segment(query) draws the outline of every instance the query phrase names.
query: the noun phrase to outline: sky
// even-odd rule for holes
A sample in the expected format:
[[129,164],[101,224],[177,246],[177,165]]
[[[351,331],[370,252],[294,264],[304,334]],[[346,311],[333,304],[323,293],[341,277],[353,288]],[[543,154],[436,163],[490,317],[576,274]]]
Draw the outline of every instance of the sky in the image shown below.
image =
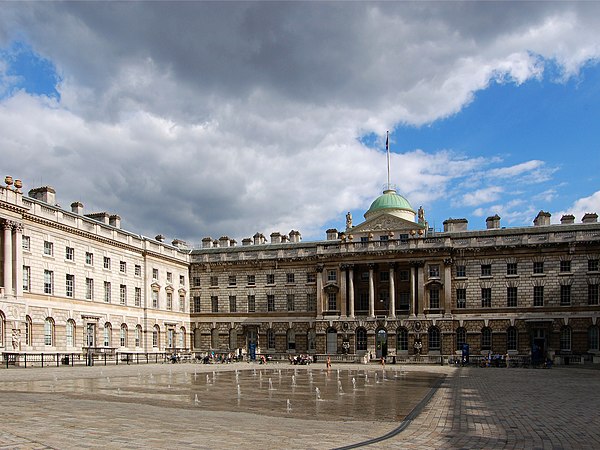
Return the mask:
[[346,212],[351,211],[355,226],[387,184],[386,131],[390,131],[390,181],[415,209],[422,205],[430,226],[439,231],[447,218],[468,218],[470,229],[485,229],[485,218],[498,213],[504,227],[529,226],[540,210],[549,211],[557,224],[563,214],[574,214],[578,223],[585,212],[600,212],[600,135],[600,2],[16,2],[2,4],[0,11],[0,170],[24,182],[24,191],[47,184],[57,189],[57,202],[66,210],[73,201],[82,201],[85,213],[104,211],[121,215],[123,228],[150,237],[159,234],[197,246],[205,236],[241,239],[260,233],[300,231],[304,240],[324,240],[327,228],[344,229]]

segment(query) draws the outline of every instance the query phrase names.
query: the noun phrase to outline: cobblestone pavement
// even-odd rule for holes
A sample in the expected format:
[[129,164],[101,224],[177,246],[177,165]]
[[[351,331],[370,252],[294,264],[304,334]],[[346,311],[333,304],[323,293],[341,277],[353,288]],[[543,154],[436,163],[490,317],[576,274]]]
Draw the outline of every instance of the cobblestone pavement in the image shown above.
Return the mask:
[[[432,366],[406,366],[405,371],[423,371],[447,375],[430,400],[412,421],[403,424],[371,421],[327,421],[292,419],[284,415],[273,417],[236,412],[205,411],[201,409],[163,407],[160,403],[144,404],[120,398],[95,397],[75,398],[51,389],[65,380],[77,380],[83,387],[89,378],[111,377],[116,387],[121,377],[195,370],[199,373],[249,368],[245,362],[228,365],[168,365],[0,369],[0,392],[3,414],[0,423],[0,449],[145,448],[233,448],[243,446],[247,449],[296,448],[334,448],[359,443],[385,435],[403,425],[403,431],[367,448],[600,448],[600,370],[586,368],[562,367],[549,370],[537,369],[459,368]],[[15,380],[31,386],[47,383],[47,392],[26,388],[15,391],[10,387]],[[367,366],[335,365],[334,369],[363,368]]]

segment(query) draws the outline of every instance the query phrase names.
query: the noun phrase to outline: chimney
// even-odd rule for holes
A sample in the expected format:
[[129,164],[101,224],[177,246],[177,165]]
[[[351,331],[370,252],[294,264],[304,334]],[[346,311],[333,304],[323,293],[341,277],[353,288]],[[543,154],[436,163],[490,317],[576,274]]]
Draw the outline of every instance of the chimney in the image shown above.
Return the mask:
[[281,234],[278,232],[272,232],[270,236],[271,240],[271,244],[277,244],[281,243]]
[[290,242],[295,243],[297,243],[301,241],[301,235],[299,231],[291,230],[289,234],[289,238]]
[[212,246],[212,238],[210,237],[206,237],[202,239],[202,248],[211,248]]
[[171,244],[181,250],[185,250],[187,249],[187,245],[185,241],[178,239],[174,239]]
[[224,248],[229,247],[230,241],[228,236],[223,236],[219,238],[219,247],[220,247]]
[[563,215],[560,220],[561,224],[574,224],[575,218],[575,216],[571,214],[566,214],[568,215]]
[[585,213],[583,217],[582,218],[582,223],[586,223],[584,224],[591,223],[596,223],[598,218],[598,215],[595,213]]
[[231,239],[229,242],[230,247],[235,247],[237,245],[237,241],[235,239]]
[[121,228],[121,219],[119,215],[114,214],[109,216],[109,225],[110,225],[116,228]]
[[534,226],[546,226],[550,225],[550,220],[551,214],[542,210],[541,210],[536,217],[533,222],[534,222]]
[[84,216],[94,220],[95,220],[108,225],[109,223],[109,214],[106,212],[101,212],[99,213],[95,213],[87,214]]
[[76,201],[71,204],[71,211],[76,214],[81,215],[83,214],[83,208],[84,206],[82,202]]
[[486,223],[487,229],[499,229],[500,227],[500,222],[501,218],[497,214],[489,217],[486,219]]
[[252,241],[253,242],[251,238],[246,238],[242,239],[242,246],[247,246],[252,245]]
[[338,230],[334,228],[331,228],[326,231],[327,240],[337,240],[338,238]]
[[50,186],[39,187],[40,188],[31,189],[28,194],[30,197],[54,206],[56,203],[56,191]]
[[468,225],[468,220],[464,218],[459,219],[455,219],[449,218],[443,222],[444,232],[460,232],[467,231]]
[[155,240],[161,242],[161,243],[164,242],[165,238],[162,234],[159,234],[155,236]]
[[266,240],[263,234],[257,232],[253,237],[255,246],[256,245],[263,244],[267,241]]

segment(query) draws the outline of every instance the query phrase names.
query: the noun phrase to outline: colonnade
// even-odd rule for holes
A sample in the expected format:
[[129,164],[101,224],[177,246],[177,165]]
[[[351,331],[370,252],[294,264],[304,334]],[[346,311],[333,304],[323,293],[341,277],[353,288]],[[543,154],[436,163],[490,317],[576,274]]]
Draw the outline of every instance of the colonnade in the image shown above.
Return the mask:
[[4,219],[1,224],[3,232],[2,246],[3,264],[3,282],[4,292],[6,296],[12,296],[21,297],[23,288],[23,277],[22,268],[23,264],[22,251],[22,239],[23,225],[15,221]]

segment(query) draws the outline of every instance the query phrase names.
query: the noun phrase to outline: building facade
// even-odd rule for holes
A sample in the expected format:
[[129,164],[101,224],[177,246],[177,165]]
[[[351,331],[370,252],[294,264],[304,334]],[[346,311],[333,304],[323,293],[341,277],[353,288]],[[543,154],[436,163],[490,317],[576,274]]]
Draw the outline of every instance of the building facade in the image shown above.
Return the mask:
[[595,213],[587,213],[578,224],[572,215],[564,215],[559,224],[550,224],[550,214],[540,211],[531,227],[501,228],[499,216],[488,217],[485,229],[470,231],[466,219],[447,219],[442,233],[429,229],[422,207],[416,212],[407,200],[390,188],[375,200],[356,226],[348,213],[344,230],[329,229],[324,241],[303,242],[299,232],[271,233],[269,240],[259,233],[239,244],[225,236],[218,239],[203,238],[201,248],[191,250],[179,239],[169,245],[159,236],[153,240],[121,229],[119,216],[106,213],[83,214],[83,205],[75,201],[68,212],[56,205],[54,189],[47,187],[29,191],[29,196],[22,196],[19,183],[7,177],[7,186],[0,188],[1,261],[0,316],[2,329],[0,347],[12,352],[84,352],[91,348],[125,352],[191,351],[202,352],[256,351],[265,354],[346,354],[358,356],[455,355],[468,343],[471,354],[500,354],[541,355],[562,363],[569,360],[594,361],[599,355],[600,226]]

